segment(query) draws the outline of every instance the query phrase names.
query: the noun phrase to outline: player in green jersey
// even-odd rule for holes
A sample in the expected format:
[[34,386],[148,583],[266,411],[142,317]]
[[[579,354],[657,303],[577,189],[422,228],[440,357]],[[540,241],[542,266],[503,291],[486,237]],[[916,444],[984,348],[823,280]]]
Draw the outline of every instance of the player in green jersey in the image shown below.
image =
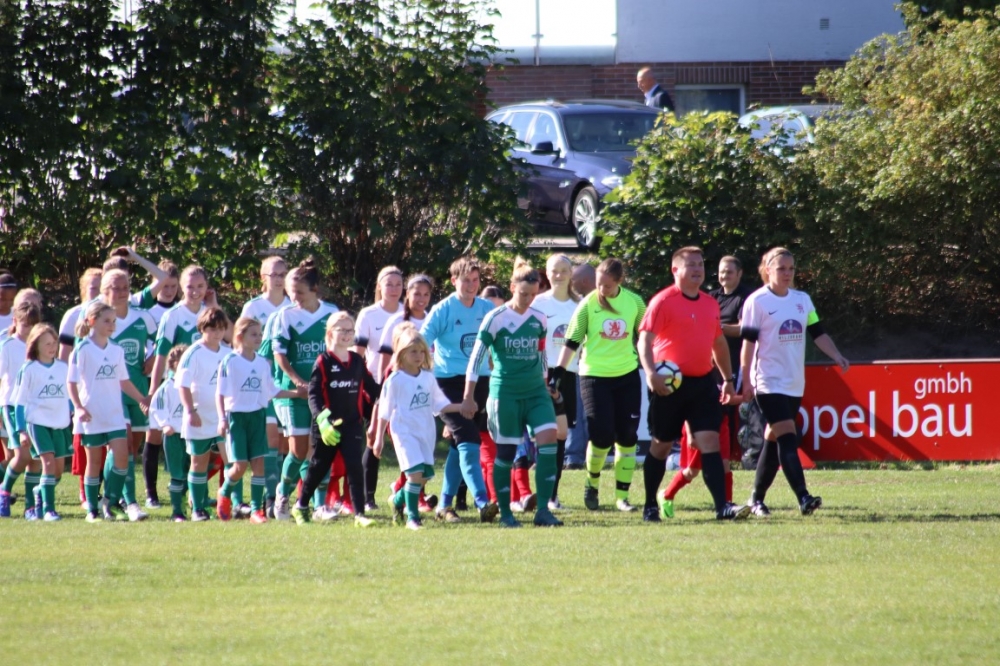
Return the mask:
[[[545,354],[546,316],[530,306],[538,292],[540,275],[520,258],[515,265],[511,281],[512,300],[488,314],[481,325],[468,367],[462,411],[468,418],[476,412],[475,390],[483,357],[489,351],[493,364],[487,405],[488,427],[497,447],[497,454],[494,466],[494,480],[500,511],[500,526],[519,528],[520,524],[513,516],[510,505],[511,470],[517,449],[526,427],[537,443],[536,486],[539,497],[550,498],[556,475],[557,430],[552,398],[546,386],[547,367]],[[550,511],[546,503],[540,503],[534,518],[534,525],[547,527],[563,525]]]

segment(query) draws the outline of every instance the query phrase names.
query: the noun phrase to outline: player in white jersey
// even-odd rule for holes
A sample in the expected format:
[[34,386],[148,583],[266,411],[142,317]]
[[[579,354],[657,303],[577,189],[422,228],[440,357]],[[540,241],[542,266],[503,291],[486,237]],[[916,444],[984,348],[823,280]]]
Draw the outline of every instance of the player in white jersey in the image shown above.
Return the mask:
[[184,353],[187,349],[188,345],[176,345],[169,353],[167,357],[168,374],[152,398],[150,409],[150,423],[163,434],[163,445],[170,481],[168,488],[172,510],[171,520],[184,523],[187,519],[184,513],[183,504],[190,464],[190,458],[180,434],[184,416],[184,410],[174,377]]
[[76,343],[75,328],[78,321],[86,304],[100,296],[100,285],[103,272],[101,268],[88,268],[81,277],[79,283],[80,303],[67,310],[62,319],[59,328],[59,360],[67,361]]
[[[31,330],[40,321],[40,309],[31,303],[19,303],[13,310],[13,328],[9,337],[0,342],[0,409],[7,437],[4,452],[7,457],[2,487],[0,491],[0,517],[10,517],[10,494],[17,479],[32,462],[28,446],[23,446],[17,426],[13,398],[17,375],[26,359],[27,348],[26,343]],[[25,478],[26,503],[25,516],[28,520],[40,517],[36,512],[34,491],[39,481],[37,465]]]
[[263,328],[270,315],[281,308],[292,304],[285,292],[285,279],[288,273],[287,263],[280,256],[270,256],[263,260],[260,271],[260,276],[262,283],[262,292],[245,303],[240,316],[255,319]]
[[[127,475],[129,449],[126,437],[126,423],[120,395],[124,393],[137,402],[143,410],[148,410],[149,401],[129,380],[124,351],[110,340],[115,330],[116,316],[112,307],[100,301],[93,301],[87,308],[84,320],[77,325],[77,337],[85,338],[71,355],[68,374],[69,394],[75,408],[75,431],[81,434],[87,457],[85,477],[85,490],[88,507],[87,522],[99,521],[97,499],[100,483],[101,456],[98,449],[107,445],[113,457],[112,472],[105,480],[105,496],[101,503],[103,518],[111,520],[122,520],[127,517],[118,506]],[[140,520],[139,514],[127,514],[129,520]]]
[[218,432],[219,422],[215,403],[220,363],[228,352],[222,345],[222,340],[230,324],[225,314],[220,308],[206,307],[198,317],[197,326],[200,337],[184,354],[175,380],[185,412],[181,433],[191,459],[191,468],[187,479],[192,506],[192,521],[199,522],[210,519],[206,510],[208,497],[207,474],[213,449],[219,442]]
[[437,439],[434,417],[443,412],[458,412],[461,405],[450,401],[439,387],[431,371],[430,349],[415,328],[397,337],[392,363],[394,370],[382,386],[373,454],[380,457],[384,446],[386,426],[391,425],[393,429],[393,443],[401,470],[406,475],[407,483],[403,488],[390,495],[389,502],[397,522],[401,522],[405,506],[407,516],[406,527],[414,531],[421,528],[419,495],[426,482],[434,476],[434,451]]
[[[550,509],[557,510],[563,508],[558,499],[558,490],[565,459],[565,447],[569,429],[575,426],[576,420],[578,359],[575,355],[563,373],[553,373],[552,369],[558,365],[558,358],[565,344],[565,335],[580,299],[569,287],[574,266],[569,258],[562,254],[552,254],[546,264],[546,274],[552,289],[535,297],[532,307],[541,311],[546,317],[548,323],[546,345],[547,364],[550,369],[548,379],[551,388],[558,392],[559,398],[554,401],[557,429],[556,481],[553,487],[553,496],[547,500]],[[543,502],[547,498],[538,498]]]
[[[362,309],[359,313],[356,324],[355,352],[364,357],[369,373],[378,380],[383,379],[378,374],[381,355],[380,353],[382,334],[389,318],[401,310],[401,298],[403,290],[403,275],[400,269],[394,266],[386,266],[380,270],[376,280],[375,303]],[[366,510],[377,510],[375,499],[377,488],[379,465],[379,458],[372,454],[370,439],[364,452],[363,461],[365,476],[365,488]],[[366,405],[365,418],[371,420],[371,405]]]
[[267,522],[264,506],[265,483],[264,472],[264,460],[268,450],[266,434],[266,408],[274,397],[289,398],[303,396],[304,391],[281,391],[274,381],[270,363],[257,353],[263,338],[261,323],[249,317],[241,317],[236,323],[234,331],[235,348],[220,363],[216,402],[219,422],[218,431],[225,440],[227,459],[232,466],[225,472],[225,481],[220,489],[217,510],[220,520],[229,520],[232,516],[232,488],[241,480],[249,464],[253,474],[251,482],[250,522],[258,524]]
[[14,301],[18,288],[18,283],[15,277],[7,271],[0,274],[0,331],[8,329],[13,322],[13,315],[12,310]]
[[771,514],[764,501],[766,493],[775,478],[779,464],[797,499],[801,513],[808,516],[822,505],[822,499],[809,494],[798,452],[799,439],[795,422],[805,385],[805,333],[812,337],[817,347],[832,359],[846,373],[850,364],[823,329],[810,297],[804,292],[794,289],[795,260],[789,250],[777,246],[764,255],[759,270],[765,286],[750,295],[744,304],[741,332],[744,341],[741,353],[744,400],[755,398],[768,424],[767,440],[758,461],[753,493],[748,504],[755,516],[765,517]]
[[19,372],[14,398],[17,424],[23,448],[30,445],[32,457],[39,461],[41,475],[39,484],[42,507],[36,502],[36,515],[48,522],[61,520],[61,516],[55,511],[55,489],[63,473],[65,457],[69,454],[72,440],[70,407],[67,385],[67,364],[57,358],[59,344],[56,330],[48,324],[37,324],[32,328],[27,341],[26,362]]

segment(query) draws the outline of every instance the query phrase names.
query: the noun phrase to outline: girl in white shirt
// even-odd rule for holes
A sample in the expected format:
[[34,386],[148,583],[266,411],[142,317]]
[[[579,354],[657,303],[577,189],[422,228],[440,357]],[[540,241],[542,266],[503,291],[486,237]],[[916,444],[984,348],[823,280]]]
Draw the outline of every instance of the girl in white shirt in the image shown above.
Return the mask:
[[402,330],[394,346],[393,365],[395,369],[383,385],[379,402],[378,422],[373,449],[374,455],[381,456],[384,447],[386,426],[391,425],[393,430],[393,441],[401,469],[408,478],[404,488],[390,496],[389,501],[394,511],[394,521],[401,522],[406,508],[406,528],[413,530],[421,529],[418,497],[423,487],[434,474],[434,450],[437,438],[434,416],[447,412],[459,412],[461,405],[450,402],[438,386],[431,370],[430,351],[422,336],[414,330]]
[[75,409],[75,428],[81,435],[86,454],[85,491],[88,507],[87,522],[99,522],[98,499],[102,458],[99,448],[107,446],[113,456],[112,472],[105,480],[105,496],[101,503],[102,517],[108,520],[139,520],[138,516],[126,515],[118,505],[126,478],[130,453],[126,435],[126,424],[121,398],[122,392],[137,402],[144,412],[148,412],[149,399],[138,391],[129,379],[124,354],[121,348],[109,340],[116,327],[115,309],[101,301],[94,301],[88,305],[84,317],[77,325],[77,337],[84,338],[70,356],[68,375],[68,392]]
[[[0,341],[0,409],[7,437],[5,444],[6,467],[0,492],[0,517],[10,517],[10,494],[17,479],[32,464],[29,446],[23,446],[17,427],[13,400],[17,374],[25,362],[27,349],[26,342],[31,330],[40,320],[40,309],[32,303],[18,303],[12,311],[14,321],[10,336]],[[25,475],[25,518],[31,520],[39,518],[35,506],[35,487],[40,483],[38,464]]]
[[192,521],[199,522],[210,520],[206,509],[208,497],[207,474],[212,455],[212,449],[219,444],[216,399],[219,365],[229,350],[222,347],[222,340],[228,329],[229,321],[222,309],[207,306],[198,317],[196,326],[201,338],[189,347],[182,358],[176,380],[185,415],[182,423],[181,436],[185,441],[188,454],[191,458],[188,486],[192,505]]
[[266,428],[266,410],[273,398],[289,398],[302,397],[304,390],[283,391],[275,384],[269,363],[257,353],[263,339],[261,322],[248,317],[241,317],[234,326],[234,349],[224,357],[219,366],[216,404],[218,416],[218,432],[225,440],[227,459],[232,466],[225,472],[225,480],[219,492],[217,514],[221,520],[230,520],[232,516],[232,494],[235,484],[239,483],[249,466],[253,474],[251,481],[250,523],[258,524],[267,523],[263,504],[265,488],[264,459],[268,451]]
[[70,454],[72,438],[70,405],[66,383],[68,366],[57,358],[59,344],[56,330],[48,324],[37,324],[32,328],[27,341],[27,361],[19,373],[14,397],[17,424],[23,448],[31,444],[33,458],[40,460],[41,470],[40,484],[42,507],[36,507],[36,515],[43,511],[42,519],[48,522],[61,520],[61,516],[55,511],[55,488],[63,474],[65,457]]
[[181,344],[172,348],[167,355],[167,376],[153,395],[150,410],[150,423],[162,432],[164,452],[170,479],[168,487],[172,509],[171,521],[184,523],[187,519],[184,513],[183,502],[187,484],[186,479],[190,466],[190,460],[180,433],[182,428],[184,413],[183,407],[174,377],[184,353],[188,349],[187,345]]

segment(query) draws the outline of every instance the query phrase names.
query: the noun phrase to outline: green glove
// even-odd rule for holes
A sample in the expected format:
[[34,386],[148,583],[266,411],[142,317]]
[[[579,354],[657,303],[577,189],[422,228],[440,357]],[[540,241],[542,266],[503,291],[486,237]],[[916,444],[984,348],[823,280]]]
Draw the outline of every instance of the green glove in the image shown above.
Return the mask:
[[317,415],[316,420],[323,443],[329,446],[338,446],[341,435],[335,426],[342,424],[342,419],[338,419],[331,424],[329,420],[330,414],[330,409],[325,409]]

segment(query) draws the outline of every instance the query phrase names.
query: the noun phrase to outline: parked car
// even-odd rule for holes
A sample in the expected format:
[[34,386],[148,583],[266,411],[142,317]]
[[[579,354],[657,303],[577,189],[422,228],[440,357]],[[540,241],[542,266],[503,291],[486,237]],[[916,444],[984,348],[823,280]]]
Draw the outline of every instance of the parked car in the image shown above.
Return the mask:
[[[537,217],[569,224],[575,233],[578,245],[591,249],[596,248],[603,233],[599,225],[601,203],[605,195],[621,184],[622,178],[630,172],[636,143],[654,127],[659,111],[633,102],[608,100],[554,101],[549,100],[511,105],[498,109],[487,116],[487,120],[511,126],[517,138],[513,158],[539,168],[526,170],[530,200],[520,206]],[[570,172],[574,175],[552,172],[552,168]],[[538,192],[546,192],[546,199]]]
[[752,138],[759,140],[765,138],[778,126],[783,130],[783,144],[790,147],[804,142],[814,143],[814,128],[817,119],[835,112],[841,105],[818,104],[813,105],[766,107],[748,112],[738,119],[739,125],[750,130]]

